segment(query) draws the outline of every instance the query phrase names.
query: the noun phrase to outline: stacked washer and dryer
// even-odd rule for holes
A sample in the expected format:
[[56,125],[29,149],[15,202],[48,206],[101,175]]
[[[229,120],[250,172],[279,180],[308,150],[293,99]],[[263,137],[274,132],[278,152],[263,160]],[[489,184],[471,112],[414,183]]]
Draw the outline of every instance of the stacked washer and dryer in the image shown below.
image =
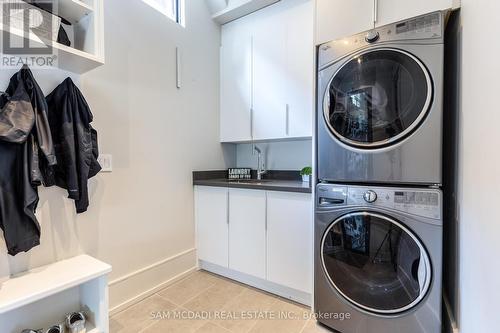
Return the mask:
[[317,165],[317,177],[315,227],[315,310],[319,322],[341,333],[441,333],[441,299],[443,216],[442,174],[443,128],[444,12],[436,12],[374,29],[371,31],[321,45],[318,50]]

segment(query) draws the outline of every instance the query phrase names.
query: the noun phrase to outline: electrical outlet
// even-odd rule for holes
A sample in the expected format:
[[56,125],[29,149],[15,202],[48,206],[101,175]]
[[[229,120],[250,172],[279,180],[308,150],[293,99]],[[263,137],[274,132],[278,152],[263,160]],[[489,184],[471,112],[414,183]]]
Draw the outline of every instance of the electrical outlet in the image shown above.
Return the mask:
[[112,172],[113,169],[112,156],[111,154],[100,154],[98,161],[102,168],[101,172]]

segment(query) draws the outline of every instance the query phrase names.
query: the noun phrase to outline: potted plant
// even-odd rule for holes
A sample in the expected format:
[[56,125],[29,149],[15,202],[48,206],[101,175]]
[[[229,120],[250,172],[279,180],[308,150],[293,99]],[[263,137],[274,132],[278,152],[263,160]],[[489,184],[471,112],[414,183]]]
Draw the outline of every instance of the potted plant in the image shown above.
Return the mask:
[[301,177],[302,175],[302,181],[305,182],[309,183],[311,178],[312,172],[312,168],[310,167],[304,167],[300,172]]

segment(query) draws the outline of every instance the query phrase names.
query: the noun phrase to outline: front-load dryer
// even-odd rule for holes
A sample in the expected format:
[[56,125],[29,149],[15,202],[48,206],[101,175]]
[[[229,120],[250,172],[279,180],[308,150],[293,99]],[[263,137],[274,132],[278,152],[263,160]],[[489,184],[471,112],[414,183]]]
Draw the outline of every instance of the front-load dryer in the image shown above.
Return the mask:
[[342,333],[441,333],[442,244],[443,231],[442,218],[442,192],[436,189],[398,188],[319,184],[316,193],[315,236],[315,267],[314,308],[318,321]]
[[343,39],[322,44],[318,50],[317,117],[317,136],[318,176],[320,181],[331,182],[382,183],[438,185],[442,184],[443,73],[444,43],[444,13],[437,12],[388,25]]

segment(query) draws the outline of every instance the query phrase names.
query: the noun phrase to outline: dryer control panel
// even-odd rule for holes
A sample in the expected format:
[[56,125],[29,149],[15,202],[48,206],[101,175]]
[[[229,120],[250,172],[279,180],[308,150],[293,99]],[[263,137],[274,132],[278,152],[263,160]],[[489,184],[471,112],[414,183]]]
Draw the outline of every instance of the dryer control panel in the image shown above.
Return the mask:
[[440,220],[442,217],[442,191],[434,189],[400,188],[382,187],[348,186],[325,184],[319,184],[317,191],[317,207],[319,210],[342,206],[350,206],[379,207],[408,213],[414,215]]

